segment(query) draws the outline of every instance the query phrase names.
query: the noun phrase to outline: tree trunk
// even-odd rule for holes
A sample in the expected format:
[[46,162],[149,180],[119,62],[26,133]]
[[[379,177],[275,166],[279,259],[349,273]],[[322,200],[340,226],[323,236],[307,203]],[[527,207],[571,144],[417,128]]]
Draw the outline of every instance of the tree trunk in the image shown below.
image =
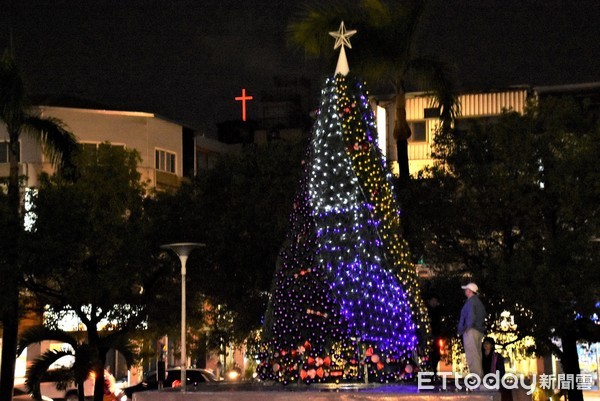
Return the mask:
[[201,333],[199,339],[199,344],[197,352],[197,358],[196,367],[199,368],[205,369],[206,367],[207,351],[207,334],[205,333]]
[[5,273],[11,272],[5,279],[8,303],[4,307],[3,320],[2,353],[0,372],[0,400],[11,401],[13,395],[19,320],[19,285],[18,275],[20,270],[18,264],[18,248],[21,231],[19,186],[18,161],[18,131],[9,129],[9,173],[8,190],[9,216],[9,226],[5,228],[9,231],[9,242],[6,246],[6,259],[8,268]]
[[[104,396],[104,365],[106,358],[106,353],[101,351],[100,346],[99,335],[96,329],[95,321],[91,324],[87,326],[88,332],[88,343],[95,356],[93,365],[96,378],[94,386],[94,392],[93,397],[94,401],[102,401]],[[95,313],[95,308],[93,308],[92,314]]]
[[95,365],[94,369],[96,376],[94,387],[94,392],[93,397],[94,401],[102,401],[104,397],[104,368],[102,362],[98,361]]
[[35,384],[31,397],[35,400],[42,400],[41,390],[40,388],[40,384],[39,382]]
[[396,144],[397,146],[397,150],[399,169],[399,175],[401,187],[405,188],[410,176],[409,168],[408,151],[408,141],[405,139],[398,139]]
[[16,286],[11,285],[10,292],[10,296],[11,300],[10,305],[6,305],[3,320],[2,353],[0,379],[0,400],[11,401],[13,393],[15,370],[18,329],[18,290]]
[[[570,375],[576,378],[581,372],[580,370],[575,337],[570,335],[566,335],[561,338],[562,342],[563,354],[561,361],[564,373]],[[576,389],[568,390],[568,401],[584,401],[582,391]]]
[[407,122],[406,107],[406,100],[404,92],[402,90],[398,90],[396,94],[395,103],[395,107],[396,111],[394,128],[393,133],[394,139],[396,140],[400,182],[405,183],[410,178],[408,154],[408,139],[411,135],[411,131]]
[[85,401],[84,386],[84,382],[86,381],[79,381],[77,382],[78,396],[78,400],[81,401]]

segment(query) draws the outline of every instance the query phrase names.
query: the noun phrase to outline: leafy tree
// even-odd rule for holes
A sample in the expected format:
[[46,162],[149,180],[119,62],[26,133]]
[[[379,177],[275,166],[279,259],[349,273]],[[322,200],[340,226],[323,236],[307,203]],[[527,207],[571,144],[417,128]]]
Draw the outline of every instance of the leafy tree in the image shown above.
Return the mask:
[[18,265],[19,245],[22,228],[19,170],[19,140],[22,134],[30,135],[41,144],[46,156],[52,164],[60,168],[69,164],[69,155],[75,151],[77,147],[75,138],[60,121],[52,118],[41,118],[28,107],[24,82],[17,65],[10,52],[5,51],[0,61],[0,121],[5,124],[9,137],[9,146],[8,159],[9,163],[8,192],[7,202],[8,206],[7,223],[4,230],[9,234],[7,240],[2,242],[2,253],[5,257],[0,267],[3,280],[2,292],[6,301],[2,303],[2,318],[3,328],[0,391],[0,399],[11,400],[13,390],[19,316],[20,269]]
[[[190,321],[190,326],[204,326],[203,318],[211,327],[208,340],[213,348],[218,348],[223,337],[228,342],[240,343],[247,338],[251,331],[261,327],[261,318],[264,312],[277,254],[285,235],[294,192],[305,148],[304,144],[279,140],[263,146],[245,146],[239,154],[231,154],[220,157],[214,169],[202,172],[195,181],[183,184],[175,194],[160,194],[146,206],[154,227],[162,227],[153,231],[156,243],[190,241],[206,243],[206,247],[193,253],[188,262],[188,293],[198,295],[196,299],[189,299],[188,311],[198,313],[196,323]],[[199,309],[207,307],[204,317],[199,314]]]
[[260,327],[275,266],[278,251],[285,236],[295,188],[305,150],[304,142],[298,143],[276,141],[266,146],[248,147],[239,155],[222,158],[213,169],[199,179],[203,190],[201,215],[206,222],[207,250],[210,254],[213,270],[209,276],[214,286],[206,292],[217,304],[221,304],[234,315],[231,337],[235,340],[240,340],[248,336],[248,329]]
[[[96,151],[82,151],[75,159],[78,173],[72,180],[66,180],[60,173],[51,177],[43,176],[34,209],[37,219],[33,231],[28,234],[26,244],[26,286],[39,297],[40,305],[49,305],[56,311],[66,313],[70,311],[75,314],[86,328],[86,346],[90,349],[91,360],[96,377],[102,377],[106,360],[107,338],[118,337],[139,326],[144,318],[142,308],[144,299],[140,294],[145,275],[152,272],[151,265],[146,261],[149,247],[142,235],[146,232],[142,206],[144,191],[136,168],[139,157],[136,152],[102,143]],[[102,399],[103,383],[97,379],[94,396],[97,401]],[[110,333],[106,335],[98,328],[101,324]]]
[[309,55],[332,54],[332,41],[328,33],[338,26],[342,19],[346,26],[359,32],[352,44],[353,48],[350,61],[353,70],[368,81],[371,85],[382,84],[393,89],[396,113],[393,134],[397,142],[398,158],[401,181],[409,180],[408,153],[408,139],[412,134],[406,119],[406,93],[409,84],[416,85],[422,90],[431,91],[440,107],[440,118],[444,129],[448,130],[457,110],[457,100],[454,92],[451,70],[445,63],[432,57],[417,53],[415,46],[415,41],[420,21],[427,3],[427,0],[406,1],[362,0],[358,1],[343,1],[315,2],[308,4],[289,25],[289,36],[291,43],[305,50]]
[[[598,310],[600,273],[597,268],[600,255],[599,245],[590,239],[598,237],[600,225],[600,173],[596,165],[600,144],[600,127],[597,114],[588,108],[588,103],[569,99],[548,98],[530,105],[523,115],[507,111],[495,121],[475,125],[468,131],[456,131],[438,136],[435,152],[437,164],[406,193],[407,214],[422,226],[422,230],[413,230],[413,242],[421,241],[426,262],[444,275],[448,268],[454,273],[469,275],[481,284],[493,323],[504,309],[514,313],[519,336],[532,335],[536,341],[538,353],[552,352],[559,356],[565,373],[579,374],[576,340],[600,340],[600,326],[590,319]],[[581,391],[569,392],[569,399],[581,400]],[[556,346],[552,339],[561,339],[562,346]]]
[[[144,209],[148,222],[144,235],[153,248],[148,250],[150,257],[151,273],[144,277],[141,286],[144,290],[142,295],[147,319],[147,327],[142,331],[137,333],[138,340],[143,340],[143,352],[141,356],[144,361],[144,366],[150,367],[157,352],[155,346],[157,339],[166,335],[172,338],[179,338],[181,319],[179,297],[181,291],[180,270],[181,266],[178,258],[169,252],[159,249],[159,245],[180,242],[205,242],[205,223],[197,218],[196,213],[199,200],[199,192],[195,186],[186,180],[177,191],[165,192],[158,192],[144,199]],[[188,328],[187,351],[191,354],[194,350],[194,346],[199,340],[196,333],[201,333],[205,324],[205,308],[206,298],[202,289],[204,280],[203,275],[208,274],[209,269],[204,261],[203,255],[204,250],[193,251],[187,263],[187,290],[186,323]]]

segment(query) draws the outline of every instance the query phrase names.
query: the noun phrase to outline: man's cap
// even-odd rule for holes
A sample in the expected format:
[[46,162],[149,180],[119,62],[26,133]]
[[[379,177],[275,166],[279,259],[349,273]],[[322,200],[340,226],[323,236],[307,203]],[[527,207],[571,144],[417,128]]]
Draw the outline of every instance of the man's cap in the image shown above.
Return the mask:
[[474,293],[478,293],[478,286],[474,283],[471,282],[466,285],[460,287],[464,290],[467,289],[468,289],[472,291]]

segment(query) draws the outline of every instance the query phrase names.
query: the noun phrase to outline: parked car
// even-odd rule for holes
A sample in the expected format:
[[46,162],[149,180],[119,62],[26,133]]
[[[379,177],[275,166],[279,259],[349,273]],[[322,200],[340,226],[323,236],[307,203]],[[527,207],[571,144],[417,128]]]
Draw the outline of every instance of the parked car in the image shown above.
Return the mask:
[[[215,375],[211,371],[204,369],[190,368],[186,370],[186,378],[187,386],[196,387],[203,384],[217,383],[218,381]],[[158,390],[158,380],[156,371],[151,371],[146,376],[144,380],[136,385],[124,388],[123,390],[129,399],[131,399],[133,393],[143,391],[154,390]],[[169,388],[181,386],[181,368],[172,368],[165,371],[165,378],[163,382],[163,388]]]

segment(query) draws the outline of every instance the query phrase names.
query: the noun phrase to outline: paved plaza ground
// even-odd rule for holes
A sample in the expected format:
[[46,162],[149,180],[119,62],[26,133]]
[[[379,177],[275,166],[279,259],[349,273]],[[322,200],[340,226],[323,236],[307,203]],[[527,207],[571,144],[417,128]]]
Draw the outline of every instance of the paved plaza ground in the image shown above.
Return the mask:
[[[477,391],[473,392],[437,389],[419,392],[415,385],[370,385],[365,388],[340,385],[312,386],[290,386],[284,387],[277,385],[249,390],[243,386],[233,386],[228,388],[221,386],[212,390],[203,387],[199,392],[193,390],[183,393],[178,391],[142,392],[134,394],[134,401],[194,401],[198,400],[229,401],[262,401],[266,400],[297,401],[419,401],[500,401],[500,393],[492,391]],[[585,401],[600,401],[600,390],[595,389],[583,392]],[[513,390],[513,401],[531,401],[532,397],[526,394],[526,390]]]

